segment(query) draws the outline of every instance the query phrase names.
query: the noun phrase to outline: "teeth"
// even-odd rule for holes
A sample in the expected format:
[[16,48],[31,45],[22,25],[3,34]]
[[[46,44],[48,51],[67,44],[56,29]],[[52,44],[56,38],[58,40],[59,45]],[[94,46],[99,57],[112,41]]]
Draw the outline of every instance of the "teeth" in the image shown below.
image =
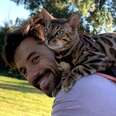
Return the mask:
[[42,79],[40,82],[40,85],[45,85],[46,81],[46,79]]
[[44,76],[45,73],[39,73],[35,80],[33,82],[37,84],[38,85],[39,85],[41,81]]
[[40,80],[39,85],[42,90],[45,89],[48,84],[48,77],[46,76],[44,77]]

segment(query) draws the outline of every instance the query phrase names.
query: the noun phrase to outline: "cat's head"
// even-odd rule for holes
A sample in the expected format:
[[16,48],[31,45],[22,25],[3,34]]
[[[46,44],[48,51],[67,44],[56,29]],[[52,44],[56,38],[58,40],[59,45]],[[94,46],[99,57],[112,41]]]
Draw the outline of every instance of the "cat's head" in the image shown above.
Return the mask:
[[74,14],[69,17],[68,19],[60,18],[50,18],[50,16],[52,15],[49,14],[45,15],[45,16],[50,15],[48,19],[45,17],[44,17],[45,19],[45,42],[48,47],[56,52],[61,52],[68,49],[73,46],[73,45],[79,41],[79,37],[77,29],[78,29],[80,21],[80,16],[78,14]]
[[77,31],[80,21],[80,16],[77,14],[73,14],[67,19],[61,18],[57,18],[51,15],[46,9],[42,9],[42,11],[38,13],[33,17],[30,18],[29,23],[28,22],[24,29],[21,29],[26,33],[30,32],[29,31],[33,32],[37,35],[40,40],[44,41],[49,48],[57,52],[63,51],[70,48],[74,44],[79,41],[78,31]]

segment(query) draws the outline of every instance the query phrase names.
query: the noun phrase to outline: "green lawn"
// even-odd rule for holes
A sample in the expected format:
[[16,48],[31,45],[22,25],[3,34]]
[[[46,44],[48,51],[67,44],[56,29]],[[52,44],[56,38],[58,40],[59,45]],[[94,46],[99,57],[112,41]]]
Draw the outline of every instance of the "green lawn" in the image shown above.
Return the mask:
[[34,88],[25,81],[21,80],[18,80],[13,78],[9,78],[1,76],[0,77],[0,116],[51,116],[51,111],[53,100],[53,98],[50,98],[43,94],[41,92]]

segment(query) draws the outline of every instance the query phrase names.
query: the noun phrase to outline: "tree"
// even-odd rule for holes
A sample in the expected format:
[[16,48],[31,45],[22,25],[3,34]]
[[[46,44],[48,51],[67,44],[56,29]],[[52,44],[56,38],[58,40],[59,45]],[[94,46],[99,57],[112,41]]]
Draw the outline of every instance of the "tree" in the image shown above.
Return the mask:
[[[2,53],[2,49],[4,41],[5,35],[8,31],[13,31],[15,27],[12,22],[11,19],[9,22],[5,22],[3,27],[2,25],[0,28],[0,53]],[[2,59],[2,56],[1,55],[3,54],[0,54],[0,66],[5,63],[3,61]]]
[[[93,33],[98,33],[102,31],[113,31],[115,27],[116,25],[116,1],[114,0],[11,0],[18,4],[24,4],[25,8],[30,10],[31,12],[32,13],[38,9],[39,9],[43,6],[45,8],[51,13],[55,16],[58,17],[66,17],[71,14],[71,13],[75,11],[75,9],[78,9],[82,16],[82,24],[85,30],[90,32]],[[113,26],[114,28],[112,28]]]
[[7,32],[15,30],[20,24],[21,23],[22,25],[22,19],[21,21],[18,17],[15,22],[15,23],[14,25],[11,19],[9,22],[5,22],[3,27],[2,25],[0,28],[0,74],[9,76],[13,77],[17,77],[18,79],[22,79],[22,77],[18,72],[16,69],[10,69],[8,65],[6,65],[3,59],[2,54],[2,48],[4,43],[4,39]]

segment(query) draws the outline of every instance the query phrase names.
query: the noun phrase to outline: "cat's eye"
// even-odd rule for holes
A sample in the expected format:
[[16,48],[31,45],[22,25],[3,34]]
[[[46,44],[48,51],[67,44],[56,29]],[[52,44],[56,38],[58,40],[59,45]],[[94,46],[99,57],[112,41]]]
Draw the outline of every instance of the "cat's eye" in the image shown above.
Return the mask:
[[46,28],[44,28],[44,32],[47,33],[48,31],[48,29]]
[[61,31],[60,30],[60,34],[63,34],[65,32]]
[[64,32],[62,31],[58,31],[57,30],[56,35],[63,35]]

